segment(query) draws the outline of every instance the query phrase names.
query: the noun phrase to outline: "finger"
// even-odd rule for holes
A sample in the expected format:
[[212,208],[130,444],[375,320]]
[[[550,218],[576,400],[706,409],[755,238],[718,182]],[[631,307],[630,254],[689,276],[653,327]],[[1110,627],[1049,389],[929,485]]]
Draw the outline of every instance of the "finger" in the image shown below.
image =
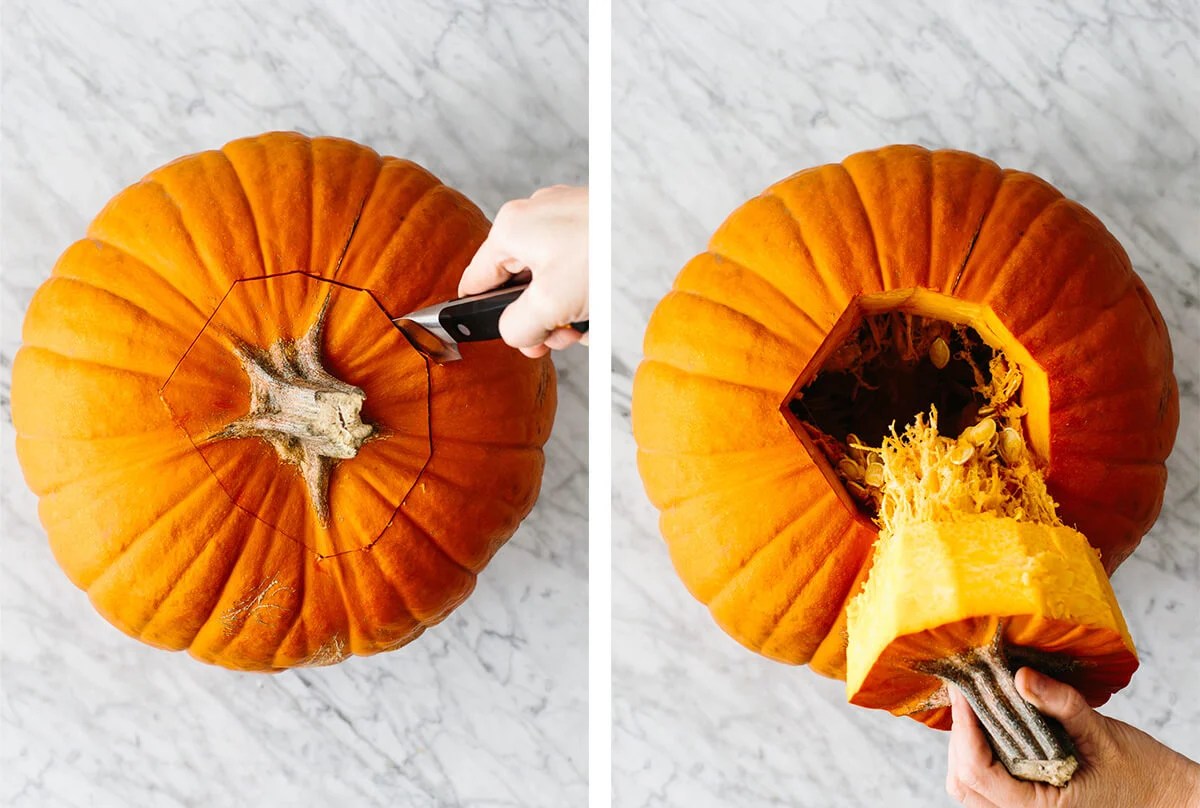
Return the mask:
[[1070,736],[1078,742],[1086,743],[1094,731],[1097,715],[1080,693],[1071,686],[1044,675],[1034,669],[1026,667],[1020,669],[1015,676],[1015,682],[1023,697],[1041,712],[1058,720]]
[[552,331],[545,341],[545,345],[552,350],[562,350],[580,341],[583,335],[571,328],[567,327],[560,327]]
[[947,791],[951,791],[951,784],[955,782],[963,793],[974,793],[980,798],[1000,805],[1022,805],[1033,802],[1037,792],[1031,784],[1014,779],[994,757],[990,746],[967,700],[955,686],[948,685],[952,710],[951,753],[955,768],[948,772]]
[[993,763],[992,751],[969,704],[956,687],[947,685],[949,691],[952,711],[952,724],[950,750],[958,765],[959,771],[984,769]]
[[530,358],[539,358],[548,354],[551,350],[544,344],[528,347],[523,347],[519,349],[521,353]]
[[569,186],[561,183],[541,188],[533,192],[530,196],[531,200],[546,194],[567,189]]
[[542,345],[557,327],[560,319],[557,315],[553,301],[549,300],[535,278],[529,287],[504,310],[499,321],[499,332],[504,341],[513,347],[522,348]]
[[502,248],[494,228],[486,241],[479,248],[464,271],[458,286],[458,296],[463,297],[488,291],[508,281],[513,275],[525,268]]

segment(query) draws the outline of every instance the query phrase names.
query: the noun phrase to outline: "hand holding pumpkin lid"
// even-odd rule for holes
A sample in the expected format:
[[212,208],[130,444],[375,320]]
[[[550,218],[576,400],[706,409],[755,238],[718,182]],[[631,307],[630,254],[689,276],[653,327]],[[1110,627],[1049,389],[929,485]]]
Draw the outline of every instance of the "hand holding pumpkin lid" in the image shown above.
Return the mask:
[[406,342],[390,318],[453,296],[460,273],[488,231],[488,223],[475,206],[420,167],[343,140],[274,132],[175,160],[119,194],[96,216],[85,238],[68,247],[30,305],[13,373],[12,403],[19,458],[57,560],[105,618],[135,638],[227,667],[262,671],[331,662],[399,647],[442,619],[471,592],[477,574],[534,505],[555,405],[554,369],[548,360],[532,361],[497,343],[466,346],[475,361],[432,366]]

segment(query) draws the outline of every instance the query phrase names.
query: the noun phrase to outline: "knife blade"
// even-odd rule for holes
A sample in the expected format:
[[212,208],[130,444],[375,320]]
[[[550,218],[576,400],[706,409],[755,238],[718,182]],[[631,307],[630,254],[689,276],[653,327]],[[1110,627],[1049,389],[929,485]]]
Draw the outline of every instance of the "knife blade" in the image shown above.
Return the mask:
[[[479,294],[432,305],[393,320],[394,324],[402,330],[416,348],[440,364],[461,359],[460,343],[500,339],[499,322],[501,314],[528,287],[528,283],[502,287]],[[588,320],[568,325],[583,334],[588,331]]]

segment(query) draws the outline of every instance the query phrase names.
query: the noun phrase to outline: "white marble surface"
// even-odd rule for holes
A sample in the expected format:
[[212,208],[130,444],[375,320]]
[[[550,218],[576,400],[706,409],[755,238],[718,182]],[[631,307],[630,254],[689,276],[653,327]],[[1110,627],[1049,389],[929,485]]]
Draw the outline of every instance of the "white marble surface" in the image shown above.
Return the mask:
[[1171,329],[1182,396],[1182,422],[1161,520],[1114,580],[1141,654],[1142,669],[1105,711],[1142,727],[1194,758],[1200,758],[1200,472],[1200,318],[1200,63],[1200,7],[1194,1],[1073,3],[816,2],[753,4],[754,13],[722,0],[674,4],[640,0],[616,0],[614,16],[614,367],[615,407],[614,624],[615,802],[616,806],[926,806],[952,804],[943,791],[946,736],[906,720],[845,705],[843,684],[756,657],[723,634],[674,576],[635,470],[628,418],[631,373],[640,360],[644,322],[678,270],[733,208],[771,183],[803,167],[835,161],[857,150],[899,141],[962,148],[1041,174],[1093,210],[1121,240],[1156,298]]
[[476,593],[450,619],[402,651],[325,668],[272,676],[234,674],[140,645],[105,624],[55,566],[14,461],[8,405],[9,376],[23,310],[60,251],[78,236],[110,195],[174,156],[220,145],[234,137],[279,128],[351,137],[384,152],[416,159],[493,213],[503,201],[552,182],[586,182],[586,7],[583,0],[559,0],[546,4],[308,0],[66,3],[59,0],[6,0],[3,4],[3,243],[2,262],[3,373],[2,524],[0,805],[36,808],[177,808],[181,806],[569,806],[585,804],[587,789],[586,351],[576,350],[560,361],[560,405],[540,501],[534,513],[479,579]]

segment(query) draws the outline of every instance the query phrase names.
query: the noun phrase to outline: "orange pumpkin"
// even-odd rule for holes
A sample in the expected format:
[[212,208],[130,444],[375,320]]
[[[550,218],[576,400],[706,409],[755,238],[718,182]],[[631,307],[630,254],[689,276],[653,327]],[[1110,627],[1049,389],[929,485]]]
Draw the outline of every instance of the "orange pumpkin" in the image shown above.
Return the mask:
[[840,360],[848,338],[868,320],[891,313],[965,328],[1020,367],[1024,432],[1064,522],[1089,538],[1109,575],[1132,550],[1158,515],[1179,412],[1169,339],[1159,312],[1118,242],[1093,215],[1039,178],[963,153],[896,145],[795,174],[738,208],[711,238],[709,249],[688,262],[650,318],[632,394],[639,469],[679,576],[727,633],[758,653],[842,679],[846,676],[846,606],[866,581],[878,530],[791,406],[799,391]]
[[57,561],[109,622],[142,641],[230,668],[268,671],[396,649],[442,619],[470,594],[477,575],[533,506],[557,398],[551,361],[530,360],[496,342],[465,345],[461,363],[431,364],[410,345],[389,319],[454,295],[460,273],[488,231],[488,221],[473,204],[420,167],[342,139],[271,133],[175,160],[117,195],[60,259],[31,302],[13,372],[12,405],[19,458]]

